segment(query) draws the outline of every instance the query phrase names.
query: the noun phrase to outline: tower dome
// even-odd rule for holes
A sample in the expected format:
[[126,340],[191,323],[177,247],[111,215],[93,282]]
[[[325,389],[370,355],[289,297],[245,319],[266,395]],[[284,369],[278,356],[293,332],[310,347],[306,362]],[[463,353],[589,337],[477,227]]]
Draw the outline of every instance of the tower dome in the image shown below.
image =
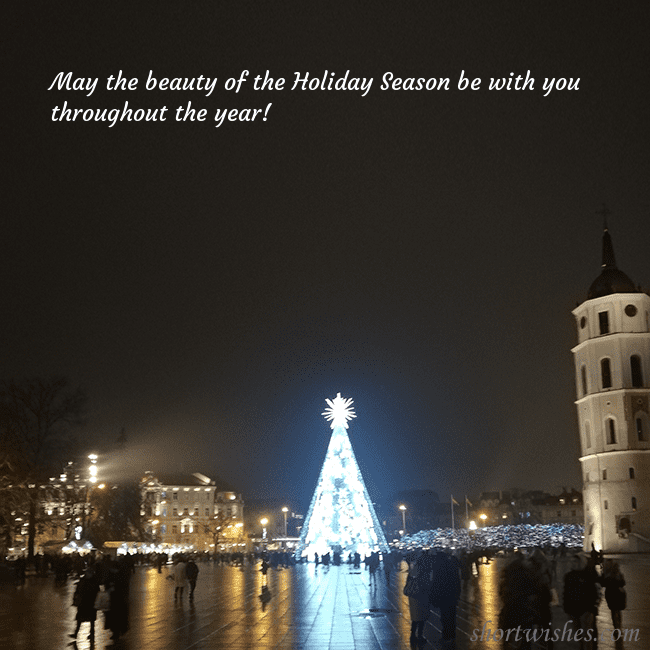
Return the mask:
[[612,240],[606,224],[605,224],[603,236],[603,246],[602,269],[601,273],[595,280],[590,287],[587,298],[588,300],[618,293],[636,293],[638,290],[631,279],[623,272],[617,268],[615,258]]

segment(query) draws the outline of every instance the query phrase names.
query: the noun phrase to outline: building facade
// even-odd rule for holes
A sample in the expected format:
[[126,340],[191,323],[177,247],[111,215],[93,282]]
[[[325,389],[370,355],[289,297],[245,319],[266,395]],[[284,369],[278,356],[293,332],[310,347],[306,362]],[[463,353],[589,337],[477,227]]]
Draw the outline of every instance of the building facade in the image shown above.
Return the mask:
[[611,236],[605,226],[603,238],[602,272],[590,287],[586,300],[573,311],[577,326],[578,345],[573,348],[576,375],[577,407],[581,454],[585,526],[585,550],[590,550],[592,545],[607,552],[650,552],[650,422],[649,418],[650,382],[650,297],[635,286],[628,276],[617,268]]
[[480,526],[521,524],[584,524],[583,495],[578,491],[573,489],[569,490],[564,489],[559,495],[552,495],[542,491],[495,491],[482,493],[475,508],[470,511],[470,519],[474,520]]
[[244,505],[241,495],[220,488],[207,476],[197,473],[185,476],[159,476],[147,471],[141,482],[142,500],[142,516],[145,522],[145,529],[151,536],[155,544],[171,550],[192,550],[201,552],[227,550],[245,545],[245,534],[243,521]]

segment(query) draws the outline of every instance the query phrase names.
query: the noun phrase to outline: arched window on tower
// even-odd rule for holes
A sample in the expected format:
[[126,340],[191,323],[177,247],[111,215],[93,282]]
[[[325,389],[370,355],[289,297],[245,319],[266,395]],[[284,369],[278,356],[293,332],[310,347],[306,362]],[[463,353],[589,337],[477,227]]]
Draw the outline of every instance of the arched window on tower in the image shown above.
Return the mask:
[[631,502],[632,510],[635,511],[637,510],[637,502],[636,497],[632,497],[631,500]]
[[589,421],[585,422],[585,445],[587,449],[592,447],[591,446],[591,439],[590,426]]
[[608,418],[606,421],[607,440],[607,444],[611,445],[617,443],[616,436],[616,431],[615,422],[612,418]]
[[636,426],[637,438],[639,442],[645,442],[646,438],[643,418],[639,417],[636,417]]
[[611,364],[609,358],[603,358],[601,361],[601,374],[602,388],[604,389],[612,387],[611,372]]
[[608,334],[609,332],[609,316],[607,311],[603,312],[599,312],[599,326],[601,335]]
[[639,388],[643,387],[643,375],[642,370],[641,359],[639,355],[633,355],[630,359],[631,376],[632,382],[632,387]]
[[581,374],[582,394],[583,396],[587,395],[588,391],[586,365],[583,364],[581,367]]

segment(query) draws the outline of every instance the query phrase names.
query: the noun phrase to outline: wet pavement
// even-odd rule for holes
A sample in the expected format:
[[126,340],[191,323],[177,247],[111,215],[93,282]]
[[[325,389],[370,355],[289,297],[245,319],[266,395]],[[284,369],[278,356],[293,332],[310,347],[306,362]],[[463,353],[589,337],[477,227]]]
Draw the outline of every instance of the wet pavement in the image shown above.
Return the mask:
[[[194,601],[173,602],[173,581],[167,580],[168,567],[159,575],[154,568],[138,567],[131,583],[130,631],[115,644],[103,628],[103,614],[99,612],[94,649],[109,647],[124,650],[245,650],[293,649],[298,650],[376,650],[409,649],[410,624],[407,599],[402,593],[406,572],[392,573],[389,586],[381,570],[373,580],[367,571],[355,571],[346,566],[325,568],[306,565],[280,570],[270,570],[265,578],[256,567],[240,568],[199,563],[200,570]],[[68,634],[74,630],[76,610],[71,607],[74,581],[58,588],[50,578],[29,577],[23,587],[0,586],[0,649],[5,650],[61,650],[74,647]],[[480,575],[471,579],[464,586],[458,610],[456,648],[502,648],[499,641],[476,640],[484,629],[497,627],[499,606],[498,593],[498,573],[504,559],[480,568]],[[638,640],[615,643],[604,629],[612,627],[609,611],[603,598],[597,627],[602,634],[598,649],[650,648],[650,557],[619,559],[627,581],[628,607],[623,614],[623,627],[639,629]],[[441,648],[439,614],[434,609],[424,632],[428,641],[424,649]],[[553,627],[562,629],[567,619],[559,606],[553,609]],[[90,649],[86,622],[82,627],[76,647],[80,650]],[[555,643],[555,650],[580,647],[577,642]],[[565,565],[561,563],[558,573],[558,590],[561,596],[561,581]]]

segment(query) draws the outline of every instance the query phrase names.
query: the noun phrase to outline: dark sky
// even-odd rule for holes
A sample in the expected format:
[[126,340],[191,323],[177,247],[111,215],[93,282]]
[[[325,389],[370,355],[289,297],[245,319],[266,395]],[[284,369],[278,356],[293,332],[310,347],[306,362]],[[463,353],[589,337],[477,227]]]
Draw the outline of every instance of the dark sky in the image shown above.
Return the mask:
[[[602,219],[596,212],[605,201],[619,265],[638,284],[649,287],[648,244],[650,197],[647,3],[615,5],[558,2],[380,3],[340,2],[301,3],[132,3],[129,11],[57,2],[13,9],[8,22],[11,66],[5,71],[4,126],[12,129],[5,154],[5,215],[0,247],[4,316],[0,323],[3,377],[64,374],[87,390],[91,401],[83,436],[90,444],[113,439],[126,426],[130,452],[103,459],[106,477],[150,469],[200,471],[232,483],[249,497],[273,496],[303,505],[310,499],[331,431],[320,413],[337,392],[354,399],[358,415],[349,432],[372,495],[381,499],[406,488],[432,488],[445,497],[516,486],[557,491],[563,486],[580,487],[572,354],[576,334],[571,313],[599,272]],[[52,122],[52,109],[66,101],[71,108],[169,108],[166,122]],[[291,91],[295,73],[345,75],[374,79],[371,91]],[[209,98],[201,91],[145,91],[149,70],[156,77],[218,77],[217,88]],[[398,77],[450,77],[449,91],[382,91],[379,84],[386,71]],[[271,102],[267,121],[213,123],[217,108],[265,108]],[[100,80],[95,93],[48,89],[58,72]],[[489,78],[531,72],[534,90],[489,91]],[[204,123],[175,123],[174,109],[189,102],[209,112]],[[266,72],[287,79],[284,91],[252,91],[252,77]],[[106,91],[105,79],[119,71],[140,81],[136,91]],[[542,92],[544,78],[580,78],[578,90]],[[461,72],[482,79],[481,90],[458,91],[456,84]],[[224,82],[246,70],[252,73],[239,94],[224,89]]]

